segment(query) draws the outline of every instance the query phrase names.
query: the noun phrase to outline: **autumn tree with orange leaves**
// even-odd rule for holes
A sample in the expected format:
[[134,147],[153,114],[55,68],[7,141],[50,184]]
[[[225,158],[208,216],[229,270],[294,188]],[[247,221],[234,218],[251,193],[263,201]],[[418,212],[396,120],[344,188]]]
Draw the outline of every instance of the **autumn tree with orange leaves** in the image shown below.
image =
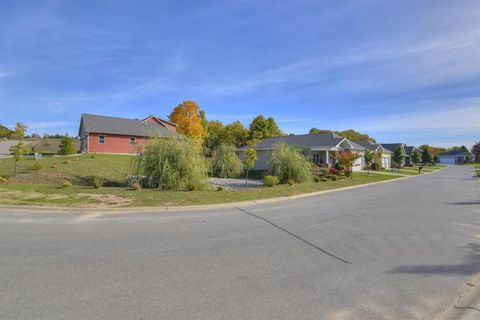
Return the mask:
[[177,132],[186,136],[194,139],[203,140],[205,135],[204,128],[202,124],[202,120],[200,116],[200,110],[198,105],[194,101],[188,100],[178,105],[172,112],[169,116],[169,120],[177,124]]

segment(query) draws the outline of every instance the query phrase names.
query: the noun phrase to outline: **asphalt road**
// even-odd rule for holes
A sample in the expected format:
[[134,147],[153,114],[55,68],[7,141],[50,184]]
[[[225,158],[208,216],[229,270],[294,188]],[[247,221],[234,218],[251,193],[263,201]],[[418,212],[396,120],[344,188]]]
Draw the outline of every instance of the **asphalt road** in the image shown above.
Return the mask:
[[432,319],[456,299],[472,275],[480,271],[480,188],[470,167],[450,167],[435,174],[312,197],[258,206],[195,212],[108,214],[79,215],[74,213],[22,212],[0,209],[0,319],[289,319]]

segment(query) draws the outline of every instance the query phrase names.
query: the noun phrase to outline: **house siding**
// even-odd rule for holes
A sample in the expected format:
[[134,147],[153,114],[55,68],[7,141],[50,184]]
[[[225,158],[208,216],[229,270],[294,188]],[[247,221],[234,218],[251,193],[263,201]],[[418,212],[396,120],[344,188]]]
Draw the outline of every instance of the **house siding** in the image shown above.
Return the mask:
[[[136,137],[136,145],[130,145],[130,139],[132,136],[119,135],[96,133],[89,133],[87,137],[88,141],[88,152],[111,153],[115,153],[132,154],[136,153],[141,148],[144,143],[146,139],[145,137]],[[105,136],[105,144],[99,144],[98,140],[101,135]]]

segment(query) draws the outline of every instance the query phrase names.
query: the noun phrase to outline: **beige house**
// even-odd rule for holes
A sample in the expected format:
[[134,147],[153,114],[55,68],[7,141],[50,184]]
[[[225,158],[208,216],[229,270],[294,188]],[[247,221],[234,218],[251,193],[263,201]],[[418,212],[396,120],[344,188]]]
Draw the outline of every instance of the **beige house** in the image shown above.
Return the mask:
[[[333,151],[350,150],[361,155],[354,164],[353,169],[355,171],[363,170],[364,162],[363,156],[365,148],[349,140],[334,133],[325,133],[321,134],[317,134],[295,135],[270,138],[263,140],[257,144],[256,149],[258,159],[253,170],[267,170],[268,166],[268,160],[276,143],[282,142],[299,148],[303,150],[303,154],[316,164],[323,167],[328,167],[334,164],[331,156]],[[243,160],[245,157],[245,151],[247,147],[243,147],[238,150],[240,158]]]
[[368,150],[373,152],[377,154],[380,158],[382,168],[386,169],[390,169],[391,167],[391,159],[392,151],[386,148],[381,144],[378,144],[374,143],[367,139],[362,139],[364,140],[353,140],[353,142],[363,147]]

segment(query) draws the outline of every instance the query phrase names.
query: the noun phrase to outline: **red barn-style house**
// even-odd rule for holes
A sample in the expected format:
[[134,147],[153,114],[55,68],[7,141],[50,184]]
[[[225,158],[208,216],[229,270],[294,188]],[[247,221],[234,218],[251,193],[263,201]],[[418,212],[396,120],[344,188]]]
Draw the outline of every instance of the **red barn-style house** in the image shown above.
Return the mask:
[[174,136],[179,136],[176,132],[177,125],[171,122],[155,116],[150,116],[143,120],[112,117],[87,114],[82,114],[81,118],[79,132],[80,142],[80,152],[87,152],[109,153],[124,154],[132,154],[137,152],[148,137],[155,136],[167,137]]

